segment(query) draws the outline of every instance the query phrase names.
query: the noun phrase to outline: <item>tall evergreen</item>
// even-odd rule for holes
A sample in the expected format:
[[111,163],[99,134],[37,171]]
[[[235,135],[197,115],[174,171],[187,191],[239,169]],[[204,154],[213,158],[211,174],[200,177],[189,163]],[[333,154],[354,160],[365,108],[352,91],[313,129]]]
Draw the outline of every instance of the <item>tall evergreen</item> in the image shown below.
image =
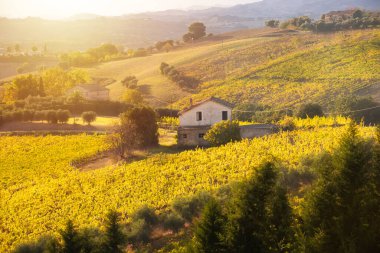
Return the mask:
[[103,244],[103,248],[104,252],[111,253],[118,253],[122,252],[122,246],[124,245],[125,241],[125,237],[121,230],[121,228],[119,224],[119,217],[117,212],[115,211],[110,211],[107,215],[106,223],[105,225],[106,229],[105,234],[105,240]]
[[66,224],[66,225],[65,229],[60,232],[63,241],[63,245],[62,252],[65,253],[78,253],[81,251],[81,247],[80,240],[78,233],[75,228],[73,223],[70,219]]
[[380,252],[380,196],[378,191],[380,182],[378,181],[379,169],[379,165],[376,158],[374,144],[364,140],[358,136],[358,131],[356,126],[351,124],[347,132],[341,140],[339,147],[332,156],[326,156],[319,162],[319,172],[320,176],[313,189],[307,198],[307,203],[304,213],[304,218],[307,236],[308,238],[306,248],[307,252]]
[[273,196],[269,201],[267,223],[267,229],[264,242],[265,246],[267,252],[292,252],[294,249],[294,232],[292,228],[293,218],[293,214],[284,188],[277,186],[273,195]]
[[[274,163],[268,162],[261,166],[242,192],[232,212],[229,216],[229,223],[227,229],[227,241],[229,248],[229,252],[283,252],[277,250],[291,243],[292,230],[290,226],[291,220],[291,212],[285,192],[278,185],[278,173]],[[280,212],[284,212],[284,217],[281,217]]]
[[194,240],[195,238],[195,246],[196,252],[203,253],[212,253],[223,252],[224,248],[223,241],[223,237],[225,218],[222,213],[220,205],[212,198],[206,205],[202,213],[201,219],[196,226]]

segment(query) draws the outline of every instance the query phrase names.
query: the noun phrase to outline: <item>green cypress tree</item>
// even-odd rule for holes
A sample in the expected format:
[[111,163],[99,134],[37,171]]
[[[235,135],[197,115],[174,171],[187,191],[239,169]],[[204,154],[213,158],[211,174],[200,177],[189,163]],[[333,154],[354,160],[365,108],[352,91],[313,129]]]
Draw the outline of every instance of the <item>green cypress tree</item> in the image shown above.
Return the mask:
[[376,179],[378,178],[379,164],[376,162],[374,148],[373,144],[365,141],[358,136],[358,130],[356,126],[352,124],[340,142],[340,146],[331,157],[327,156],[319,162],[320,170],[320,176],[313,190],[307,198],[307,204],[304,211],[304,218],[306,231],[308,238],[306,248],[308,252],[380,252],[380,215],[378,210],[380,210],[380,196],[378,191],[380,182]]
[[72,221],[70,219],[66,224],[66,225],[65,229],[60,232],[63,241],[63,245],[62,252],[65,253],[79,253],[81,250],[80,239]]
[[268,215],[267,222],[267,231],[264,242],[265,243],[265,247],[268,252],[292,252],[294,248],[294,231],[292,227],[293,219],[292,209],[291,208],[284,188],[277,186],[274,193],[273,197],[269,201]]
[[[229,217],[229,222],[226,234],[226,238],[230,252],[276,252],[277,248],[286,248],[285,246],[290,244],[290,235],[293,233],[290,227],[291,219],[291,211],[286,196],[285,191],[278,187],[278,174],[276,166],[272,162],[267,162],[261,166],[242,192],[233,209]],[[283,220],[279,212],[285,212]]]
[[225,219],[222,213],[220,205],[212,198],[206,205],[204,209],[200,220],[197,225],[194,238],[196,251],[200,253],[212,253],[223,252],[224,247],[223,242],[223,235],[224,225]]
[[117,212],[112,210],[107,215],[106,223],[105,225],[106,229],[105,234],[105,240],[103,244],[103,246],[104,252],[111,253],[118,253],[122,252],[122,247],[125,243],[125,237],[121,230],[121,228],[119,224],[119,217]]

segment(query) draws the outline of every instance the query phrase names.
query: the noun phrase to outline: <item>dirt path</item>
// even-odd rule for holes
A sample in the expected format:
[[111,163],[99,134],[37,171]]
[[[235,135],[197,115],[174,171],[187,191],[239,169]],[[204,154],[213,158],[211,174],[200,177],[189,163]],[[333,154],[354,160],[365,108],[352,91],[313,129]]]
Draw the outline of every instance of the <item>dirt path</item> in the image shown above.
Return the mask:
[[117,162],[116,160],[108,156],[104,156],[106,157],[101,157],[93,160],[81,166],[80,166],[79,170],[82,172],[86,172],[99,169],[117,164]]

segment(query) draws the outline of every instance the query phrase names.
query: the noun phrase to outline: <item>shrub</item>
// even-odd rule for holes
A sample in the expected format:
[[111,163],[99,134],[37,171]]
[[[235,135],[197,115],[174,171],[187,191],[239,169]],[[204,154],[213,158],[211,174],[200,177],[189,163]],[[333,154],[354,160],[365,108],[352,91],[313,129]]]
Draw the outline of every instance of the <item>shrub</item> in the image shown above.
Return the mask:
[[46,236],[39,238],[38,242],[23,244],[20,245],[12,252],[17,253],[40,253],[49,252],[53,253],[55,252],[59,252],[59,244],[56,238],[48,236]]
[[130,230],[128,234],[128,240],[134,243],[144,242],[148,242],[151,230],[150,226],[146,223],[144,219],[140,219],[133,221],[130,225]]
[[240,131],[239,125],[237,121],[224,121],[216,124],[207,132],[205,136],[205,140],[209,142],[211,145],[216,146],[227,144],[228,142],[241,140]]
[[153,225],[157,223],[158,219],[154,209],[150,208],[147,206],[143,206],[143,207],[137,210],[134,214],[132,218],[134,219],[132,220],[138,220],[142,219],[143,220],[149,225]]
[[197,216],[211,197],[208,193],[201,193],[193,197],[184,198],[180,198],[176,199],[173,203],[172,208],[174,212],[181,216],[181,217],[187,221],[192,221],[193,217]]
[[305,104],[301,105],[297,114],[297,117],[302,118],[308,118],[306,117],[312,118],[316,116],[322,117],[324,114],[322,108],[319,104],[309,103],[307,104]]
[[132,109],[121,115],[121,122],[131,122],[137,126],[137,131],[136,136],[142,140],[138,140],[138,145],[142,147],[154,146],[158,145],[158,127],[156,119],[156,115],[154,111],[150,108],[146,107],[136,108]]
[[184,221],[179,215],[174,213],[171,213],[164,217],[163,224],[164,229],[171,230],[176,233],[182,228],[185,222]]
[[50,123],[56,124],[58,122],[57,113],[57,112],[53,110],[50,110],[46,112],[47,114],[47,121]]
[[23,121],[32,121],[34,117],[35,112],[31,110],[24,110],[23,113]]
[[85,122],[89,125],[96,120],[97,116],[97,114],[95,112],[91,111],[86,111],[88,112],[83,112],[81,116],[83,121],[84,122]]
[[296,127],[296,126],[292,117],[288,117],[286,116],[283,120],[279,121],[279,123],[281,130],[286,131],[293,131]]
[[123,101],[128,104],[135,105],[143,104],[143,97],[140,91],[132,89],[127,89],[123,95]]
[[57,116],[58,122],[63,123],[67,123],[70,117],[70,112],[67,110],[58,110],[57,112]]
[[11,114],[9,115],[12,115],[12,120],[15,121],[22,121],[23,117],[23,111],[18,111],[20,110],[16,111],[15,111]]
[[46,115],[44,111],[36,111],[34,115],[33,120],[38,121],[42,121],[46,120]]

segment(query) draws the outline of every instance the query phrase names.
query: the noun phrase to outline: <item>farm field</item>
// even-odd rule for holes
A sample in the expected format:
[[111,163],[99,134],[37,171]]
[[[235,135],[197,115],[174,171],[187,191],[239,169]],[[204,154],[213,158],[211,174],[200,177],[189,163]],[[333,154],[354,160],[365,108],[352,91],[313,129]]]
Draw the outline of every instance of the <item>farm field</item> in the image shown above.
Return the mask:
[[[18,244],[35,239],[42,235],[49,233],[56,235],[64,225],[67,219],[71,219],[82,228],[100,226],[109,208],[116,208],[122,215],[122,221],[126,222],[133,211],[145,204],[157,208],[159,212],[165,210],[177,196],[187,196],[203,190],[214,191],[227,184],[245,179],[250,176],[255,168],[268,156],[276,157],[287,170],[298,170],[303,168],[303,163],[324,151],[331,152],[337,145],[340,137],[345,131],[345,127],[332,128],[328,127],[309,130],[299,130],[292,132],[284,132],[250,141],[246,140],[217,148],[200,149],[173,154],[157,154],[147,159],[123,165],[107,167],[102,169],[86,172],[81,172],[69,165],[74,161],[87,158],[107,149],[103,135],[95,135],[32,137],[4,137],[0,138],[0,252],[8,252]],[[360,135],[369,138],[374,136],[376,129],[368,127],[360,127]]]
[[110,93],[112,99],[119,99],[125,88],[121,85],[121,80],[130,75],[135,75],[139,81],[141,87],[150,103],[156,106],[166,106],[170,103],[190,94],[190,93],[181,89],[160,73],[159,67],[163,61],[171,65],[178,66],[197,61],[204,58],[219,54],[227,50],[231,50],[237,48],[242,48],[253,45],[265,41],[274,40],[270,38],[254,37],[228,41],[206,42],[196,46],[180,49],[165,53],[154,54],[146,57],[134,58],[101,64],[93,68],[86,68],[92,77],[99,78],[108,78],[116,80],[116,82],[108,86]]
[[[360,95],[370,95],[379,102],[379,92],[377,88],[380,82],[380,32],[377,28],[373,30],[344,32],[324,35],[312,34],[300,34],[289,37],[282,38],[250,48],[228,52],[218,56],[207,58],[180,68],[188,74],[192,73],[197,77],[205,76],[205,81],[200,86],[197,93],[190,96],[196,101],[202,100],[210,96],[217,96],[235,104],[248,103],[258,103],[278,107],[295,107],[302,103],[317,102],[328,108],[333,98],[339,95],[352,93]],[[187,105],[189,96],[175,103],[174,107],[181,108]],[[218,62],[225,63],[218,66]]]
[[37,71],[42,67],[49,67],[56,66],[59,62],[56,57],[48,57],[44,58],[40,57],[27,57],[15,57],[16,59],[9,58],[5,57],[0,57],[0,81],[8,80],[19,74],[17,69],[21,68],[23,73],[34,72],[32,71]]

